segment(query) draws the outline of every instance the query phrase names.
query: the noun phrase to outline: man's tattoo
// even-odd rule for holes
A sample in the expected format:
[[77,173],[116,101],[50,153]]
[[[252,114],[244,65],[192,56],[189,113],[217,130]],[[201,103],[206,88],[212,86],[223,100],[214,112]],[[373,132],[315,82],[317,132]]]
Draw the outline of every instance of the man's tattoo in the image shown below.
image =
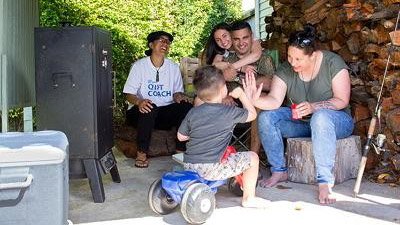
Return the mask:
[[329,100],[325,100],[327,101],[323,101],[314,103],[314,109],[317,110],[322,109],[326,109],[337,110],[337,107]]

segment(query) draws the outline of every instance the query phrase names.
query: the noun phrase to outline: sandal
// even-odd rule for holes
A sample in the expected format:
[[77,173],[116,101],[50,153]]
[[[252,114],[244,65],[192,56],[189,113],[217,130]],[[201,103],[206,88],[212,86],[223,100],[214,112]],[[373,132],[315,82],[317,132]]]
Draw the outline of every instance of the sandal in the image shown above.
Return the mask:
[[137,156],[135,160],[135,167],[140,168],[146,168],[150,165],[149,164],[146,154],[142,152],[137,152]]

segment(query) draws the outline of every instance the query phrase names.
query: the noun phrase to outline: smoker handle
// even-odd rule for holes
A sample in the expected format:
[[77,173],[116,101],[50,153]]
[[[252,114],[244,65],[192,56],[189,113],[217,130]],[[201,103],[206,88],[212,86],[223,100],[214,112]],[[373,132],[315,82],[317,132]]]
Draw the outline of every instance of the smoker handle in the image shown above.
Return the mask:
[[60,79],[65,77],[70,79],[71,83],[71,87],[75,87],[75,83],[73,77],[73,75],[71,73],[67,72],[55,72],[57,73],[52,73],[52,78],[51,76],[53,83],[53,87],[56,88],[59,86],[57,82],[57,79]]
[[1,184],[0,182],[0,190],[13,189],[21,189],[29,187],[32,183],[33,179],[33,175],[32,174],[28,174],[25,181],[23,182],[17,182],[7,183]]

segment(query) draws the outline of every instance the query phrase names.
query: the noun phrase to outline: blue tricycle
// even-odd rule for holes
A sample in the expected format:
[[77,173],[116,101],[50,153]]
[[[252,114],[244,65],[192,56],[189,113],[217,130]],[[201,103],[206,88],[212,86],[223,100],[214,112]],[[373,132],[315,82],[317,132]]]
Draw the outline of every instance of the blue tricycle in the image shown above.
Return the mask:
[[[148,194],[148,199],[150,207],[154,212],[163,215],[169,214],[176,209],[180,203],[181,213],[186,221],[191,224],[202,224],[211,216],[215,208],[215,194],[218,187],[226,183],[226,180],[211,181],[201,178],[196,172],[184,170],[185,171],[180,171],[168,172],[163,175],[161,179],[154,181],[150,187]],[[241,175],[228,179],[228,189],[236,195],[241,197],[243,194],[241,187]]]

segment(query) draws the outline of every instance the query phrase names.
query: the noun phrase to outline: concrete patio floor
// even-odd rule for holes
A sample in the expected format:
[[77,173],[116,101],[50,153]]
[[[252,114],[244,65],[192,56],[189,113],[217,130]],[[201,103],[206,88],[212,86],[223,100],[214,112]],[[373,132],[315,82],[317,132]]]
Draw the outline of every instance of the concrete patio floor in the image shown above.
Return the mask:
[[[329,206],[323,206],[318,203],[316,196],[317,186],[286,182],[277,187],[271,188],[257,188],[257,195],[272,201],[267,209],[247,209],[240,207],[240,199],[229,192],[225,186],[221,187],[216,195],[217,207],[212,216],[205,224],[271,224],[275,223],[288,224],[364,224],[400,224],[400,187],[392,187],[364,181],[361,186],[359,198],[353,198],[353,188],[355,180],[351,180],[338,185],[334,189],[338,196],[338,202]],[[161,177],[164,172],[170,171],[178,165],[169,157],[159,157],[150,159],[150,167],[146,169],[138,169],[133,166],[133,159],[125,158],[119,151],[114,151],[118,162],[118,167],[122,183],[113,183],[109,174],[103,177],[106,199],[104,203],[93,203],[89,185],[87,179],[70,181],[69,219],[75,224],[86,225],[169,224],[177,225],[186,223],[181,214],[179,208],[171,214],[164,216],[157,215],[148,207],[147,196],[148,188],[153,181]],[[260,172],[266,174],[265,169]]]

